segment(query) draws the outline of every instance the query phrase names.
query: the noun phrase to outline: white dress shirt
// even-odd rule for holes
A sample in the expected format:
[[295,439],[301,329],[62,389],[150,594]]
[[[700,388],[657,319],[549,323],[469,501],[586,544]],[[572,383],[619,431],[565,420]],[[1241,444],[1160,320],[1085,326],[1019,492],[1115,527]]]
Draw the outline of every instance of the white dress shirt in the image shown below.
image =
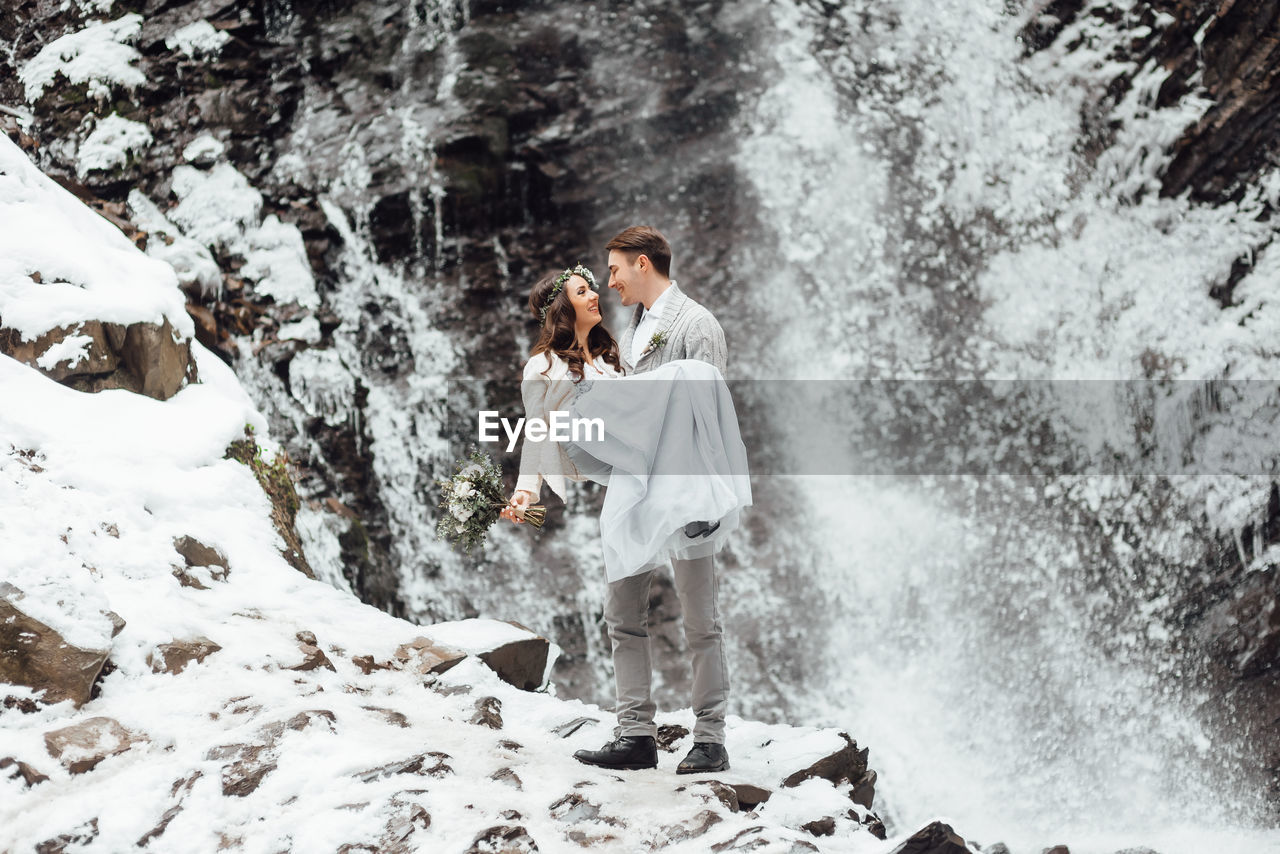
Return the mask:
[[653,334],[658,331],[657,327],[661,319],[664,308],[674,290],[670,285],[674,285],[676,281],[672,280],[669,286],[660,294],[651,307],[643,313],[635,331],[632,345],[631,364],[635,365],[639,360]]

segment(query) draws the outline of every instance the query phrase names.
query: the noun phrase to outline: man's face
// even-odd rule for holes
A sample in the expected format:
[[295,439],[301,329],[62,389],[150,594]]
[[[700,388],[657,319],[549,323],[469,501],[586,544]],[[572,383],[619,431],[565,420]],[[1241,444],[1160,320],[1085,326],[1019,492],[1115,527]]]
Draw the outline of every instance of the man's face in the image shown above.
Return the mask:
[[608,258],[609,279],[608,286],[618,292],[622,306],[629,306],[633,305],[640,300],[635,290],[638,283],[639,272],[638,265],[642,256],[637,254],[635,263],[631,262],[623,252],[618,250],[610,250]]

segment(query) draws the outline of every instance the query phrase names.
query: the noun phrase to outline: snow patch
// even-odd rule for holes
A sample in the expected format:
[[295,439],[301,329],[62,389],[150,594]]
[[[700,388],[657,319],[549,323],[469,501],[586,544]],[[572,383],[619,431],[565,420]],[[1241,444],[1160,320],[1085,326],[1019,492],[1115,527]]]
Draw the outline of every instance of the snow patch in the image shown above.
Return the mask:
[[190,57],[213,57],[218,55],[230,37],[227,33],[217,29],[206,20],[201,19],[178,30],[166,38],[166,46],[172,50],[177,50]]
[[64,361],[68,362],[67,368],[75,368],[80,362],[88,359],[87,347],[93,342],[92,336],[82,335],[72,335],[54,343],[42,354],[36,360],[39,367],[49,372],[59,363]]
[[114,112],[109,116],[102,119],[82,145],[78,153],[77,174],[82,180],[92,171],[108,171],[126,166],[131,155],[136,155],[152,143],[153,139],[151,132],[145,123],[128,120]]
[[129,44],[139,33],[143,20],[141,15],[132,13],[112,21],[97,22],[77,32],[65,35],[48,44],[19,70],[27,103],[34,103],[61,73],[71,84],[88,83],[88,95],[98,99],[109,98],[112,83],[131,90],[145,82],[145,75],[132,64],[142,56]]

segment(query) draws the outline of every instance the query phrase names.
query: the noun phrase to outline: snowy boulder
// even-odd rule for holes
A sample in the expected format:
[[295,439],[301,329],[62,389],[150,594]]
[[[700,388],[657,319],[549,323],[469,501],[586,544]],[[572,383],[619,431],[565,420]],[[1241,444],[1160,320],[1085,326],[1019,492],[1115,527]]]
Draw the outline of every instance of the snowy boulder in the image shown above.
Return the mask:
[[90,320],[56,326],[27,339],[21,330],[0,326],[0,352],[41,371],[55,381],[84,392],[97,392],[109,389],[123,389],[165,401],[187,384],[198,380],[198,372],[190,350],[191,342],[176,335],[166,318],[160,325],[152,323],[126,325]]
[[44,174],[6,137],[0,134],[0,216],[6,224],[0,240],[0,351],[83,392],[124,389],[165,401],[198,377],[191,346],[194,329],[172,266],[147,256],[114,224]]
[[856,742],[845,733],[839,733],[846,744],[839,750],[821,759],[804,769],[794,772],[783,781],[783,787],[795,787],[807,780],[815,777],[825,779],[835,784],[846,782],[856,785],[863,782],[868,770],[867,763],[869,748],[859,750]]
[[436,643],[424,637],[419,637],[398,647],[395,658],[401,667],[424,675],[443,673],[467,657],[465,653]]
[[546,684],[550,668],[554,661],[550,642],[518,623],[480,619],[461,620],[429,626],[426,632],[432,641],[479,658],[505,682],[523,690],[534,691]]
[[89,718],[73,725],[48,732],[44,737],[47,751],[74,775],[90,771],[106,758],[126,752],[135,745],[150,742],[145,736],[131,732],[114,719],[102,716]]
[[174,574],[183,586],[198,589],[210,589],[205,582],[224,581],[229,573],[229,564],[227,558],[218,550],[205,544],[191,536],[184,535],[173,539],[174,550],[184,559],[185,567],[175,567]]
[[161,644],[148,656],[148,663],[155,673],[165,672],[172,674],[180,673],[192,662],[199,663],[222,647],[205,636]]
[[[70,700],[78,707],[88,701],[92,687],[110,653],[109,640],[114,628],[105,612],[97,615],[101,624],[96,636],[105,641],[102,647],[83,648],[72,643],[55,629],[25,612],[18,604],[25,598],[20,590],[8,584],[0,584],[0,682],[24,686],[36,691],[44,691],[43,698],[47,704]],[[82,614],[80,619],[93,619],[89,614]]]

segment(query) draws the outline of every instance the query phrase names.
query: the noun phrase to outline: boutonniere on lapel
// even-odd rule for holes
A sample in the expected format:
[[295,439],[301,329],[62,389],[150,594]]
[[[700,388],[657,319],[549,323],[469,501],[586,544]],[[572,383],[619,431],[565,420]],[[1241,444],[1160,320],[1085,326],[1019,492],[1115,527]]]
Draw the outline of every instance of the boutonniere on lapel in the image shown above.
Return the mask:
[[664,346],[667,340],[667,335],[666,331],[658,331],[653,334],[641,355],[643,356]]

